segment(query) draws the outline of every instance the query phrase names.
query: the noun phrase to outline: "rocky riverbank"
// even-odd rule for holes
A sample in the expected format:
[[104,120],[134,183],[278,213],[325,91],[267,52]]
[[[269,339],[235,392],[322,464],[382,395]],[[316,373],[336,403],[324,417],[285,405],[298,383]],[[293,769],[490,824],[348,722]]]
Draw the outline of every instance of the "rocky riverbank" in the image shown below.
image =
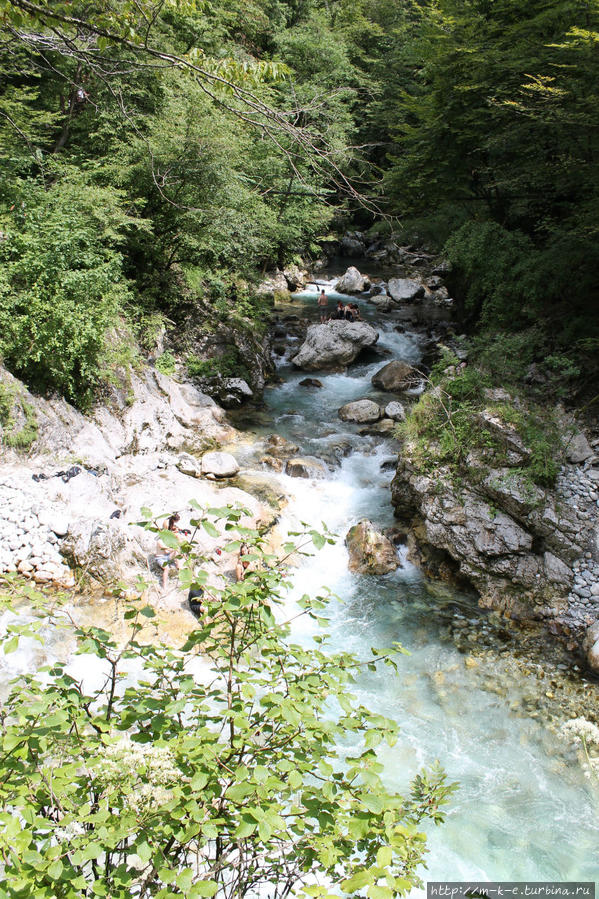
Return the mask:
[[[155,564],[156,540],[152,534],[137,525],[142,507],[149,507],[154,515],[180,511],[182,527],[188,527],[194,513],[189,504],[192,499],[204,506],[238,505],[249,511],[241,521],[249,527],[268,527],[278,514],[259,484],[253,496],[251,478],[244,478],[244,490],[238,487],[240,467],[231,453],[215,452],[215,447],[233,447],[240,436],[225,420],[223,409],[189,382],[180,383],[149,366],[131,376],[126,397],[116,390],[109,402],[98,406],[85,416],[63,400],[36,397],[6,371],[0,369],[0,381],[19,408],[25,405],[36,424],[36,436],[26,455],[4,446],[0,482],[0,572],[17,572],[39,584],[108,590],[121,583],[133,586],[139,574],[148,581],[148,598],[158,605],[182,608],[186,594],[174,584],[165,594],[160,591],[160,571]],[[216,577],[234,569],[235,560],[225,554],[208,565]],[[199,535],[198,550],[211,557],[218,542],[204,531]]]
[[438,449],[432,442],[424,448],[417,438],[407,438],[403,443],[391,492],[396,514],[408,526],[411,556],[433,576],[475,587],[481,604],[516,620],[547,620],[553,633],[562,637],[573,648],[586,649],[586,661],[593,670],[599,670],[597,650],[587,646],[587,632],[599,618],[599,491],[599,459],[571,417],[560,414],[561,464],[553,485],[541,486],[533,482],[525,464],[533,452],[518,431],[497,413],[497,392],[489,396],[489,405],[479,413],[480,428],[495,438],[485,449],[473,449],[459,465],[434,464]]

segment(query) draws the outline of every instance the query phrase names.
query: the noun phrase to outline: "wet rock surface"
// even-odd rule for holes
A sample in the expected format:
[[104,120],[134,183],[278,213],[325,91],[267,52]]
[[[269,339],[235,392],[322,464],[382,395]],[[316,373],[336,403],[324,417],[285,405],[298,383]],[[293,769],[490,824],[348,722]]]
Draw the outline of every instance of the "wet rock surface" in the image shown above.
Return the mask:
[[377,421],[381,418],[381,409],[378,404],[371,400],[367,399],[363,399],[348,403],[341,407],[338,411],[339,418],[344,421],[363,423],[369,423]]
[[370,520],[364,519],[350,528],[345,538],[345,543],[348,549],[350,570],[367,574],[381,575],[393,571],[399,566],[399,562],[394,544],[382,533],[378,531]]

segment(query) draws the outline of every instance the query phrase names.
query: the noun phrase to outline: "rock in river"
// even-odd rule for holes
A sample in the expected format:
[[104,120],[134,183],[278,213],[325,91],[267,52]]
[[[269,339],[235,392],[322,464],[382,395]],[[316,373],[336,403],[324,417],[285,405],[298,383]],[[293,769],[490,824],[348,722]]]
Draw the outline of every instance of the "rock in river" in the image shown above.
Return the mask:
[[360,293],[367,289],[370,285],[370,281],[360,273],[357,268],[350,266],[342,277],[335,285],[335,289],[338,293],[347,294],[351,294]]
[[381,418],[381,410],[378,404],[368,399],[362,399],[348,403],[341,407],[338,411],[339,418],[344,421],[363,423],[369,423],[377,421]]
[[305,341],[292,361],[295,366],[307,371],[328,370],[340,370],[355,359],[363,348],[375,346],[379,336],[378,332],[365,322],[332,321],[324,324],[316,324],[309,327]]
[[394,545],[385,535],[376,530],[371,521],[367,519],[362,519],[348,531],[345,541],[349,554],[349,570],[362,573],[380,575],[394,570],[399,566],[399,562]]
[[288,476],[311,479],[312,478],[322,478],[326,476],[327,472],[327,468],[320,460],[309,457],[295,457],[288,460],[286,464],[285,472]]
[[371,380],[373,385],[384,390],[392,392],[402,392],[414,386],[418,382],[419,378],[418,374],[412,366],[406,362],[394,359],[373,375]]
[[395,400],[386,405],[384,412],[386,417],[395,421],[404,421],[406,417],[405,409],[403,405]]
[[414,300],[424,296],[425,292],[424,286],[419,282],[412,279],[396,278],[391,278],[388,283],[388,292],[395,302],[406,302]]

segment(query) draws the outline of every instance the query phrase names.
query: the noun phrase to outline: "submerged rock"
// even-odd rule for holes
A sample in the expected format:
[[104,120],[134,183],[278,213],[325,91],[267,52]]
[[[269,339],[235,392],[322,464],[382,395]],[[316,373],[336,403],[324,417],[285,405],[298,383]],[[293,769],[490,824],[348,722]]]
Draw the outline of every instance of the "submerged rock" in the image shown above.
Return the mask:
[[350,528],[344,540],[349,552],[349,570],[362,573],[380,575],[395,570],[400,565],[393,543],[383,534],[375,529],[371,521],[367,519],[363,519]]
[[316,324],[309,327],[305,342],[292,360],[295,366],[307,371],[330,370],[340,370],[353,361],[364,348],[374,347],[380,334],[366,322],[332,321],[324,324]]
[[378,404],[368,399],[362,399],[348,403],[341,407],[338,411],[339,418],[344,421],[362,423],[369,423],[377,421],[381,418],[381,410]]

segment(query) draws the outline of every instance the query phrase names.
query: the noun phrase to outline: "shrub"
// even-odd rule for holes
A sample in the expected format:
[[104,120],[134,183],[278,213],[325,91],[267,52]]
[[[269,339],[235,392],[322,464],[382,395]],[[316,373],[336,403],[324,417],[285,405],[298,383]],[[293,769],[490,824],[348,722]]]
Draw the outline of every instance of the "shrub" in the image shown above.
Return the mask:
[[127,283],[123,275],[121,257],[117,249],[119,230],[125,225],[126,217],[118,211],[118,198],[114,191],[83,186],[79,177],[70,182],[60,180],[48,190],[30,185],[26,215],[14,220],[5,240],[0,243],[0,352],[8,368],[34,389],[57,391],[80,406],[89,405],[98,382],[107,331],[115,326],[128,295]]
[[[289,627],[273,615],[286,585],[282,563],[266,552],[258,533],[238,526],[241,510],[219,509],[200,512],[191,524],[217,536],[222,527],[229,541],[224,550],[237,551],[242,540],[251,544],[252,569],[241,582],[205,591],[202,617],[180,651],[140,639],[143,620],[155,617],[152,609],[133,602],[124,613],[131,629],[124,647],[99,627],[78,628],[79,652],[91,654],[107,675],[101,687],[75,679],[60,661],[13,684],[0,718],[0,841],[4,880],[10,896],[69,897],[221,897],[225,899],[261,892],[283,897],[302,889],[313,898],[333,895],[323,883],[339,884],[346,894],[365,889],[370,899],[391,899],[421,882],[416,872],[426,848],[420,822],[443,820],[442,806],[454,788],[438,767],[417,774],[404,797],[385,785],[375,747],[396,741],[397,724],[358,705],[350,689],[362,666],[394,665],[393,655],[376,650],[362,661],[345,652],[330,655],[320,631],[312,649],[289,642]],[[193,535],[184,544],[155,521],[142,523],[171,543],[184,560],[180,576],[186,587],[206,586],[206,577]],[[331,535],[308,531],[282,549],[288,554],[332,541]],[[325,626],[326,598],[302,597],[300,608]],[[4,640],[4,652],[17,648],[19,635],[33,629],[12,624]],[[193,674],[201,650],[204,675]],[[140,672],[132,684],[131,670]]]

